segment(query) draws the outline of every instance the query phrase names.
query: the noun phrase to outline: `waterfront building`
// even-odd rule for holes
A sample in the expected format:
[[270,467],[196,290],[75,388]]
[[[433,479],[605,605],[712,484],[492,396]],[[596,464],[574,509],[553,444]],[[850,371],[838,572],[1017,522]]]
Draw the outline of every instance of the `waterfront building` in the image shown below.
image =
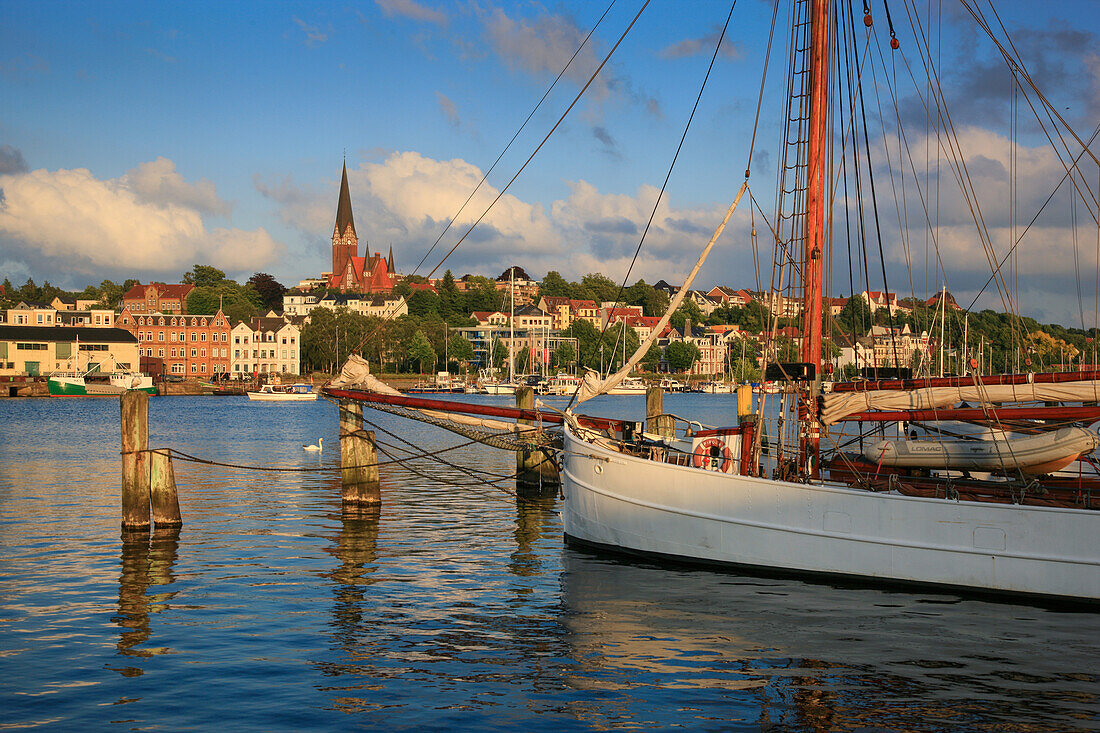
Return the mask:
[[216,374],[229,374],[231,364],[229,346],[230,324],[221,310],[212,315],[134,312],[125,307],[117,320],[118,325],[134,334],[139,340],[139,356],[149,359],[150,371],[199,378],[209,378]]
[[179,314],[186,313],[186,299],[195,286],[191,284],[175,284],[153,283],[142,285],[138,283],[123,295],[123,308],[132,314],[143,313],[170,313]]
[[116,367],[123,370],[136,369],[139,364],[139,342],[133,334],[122,328],[87,328],[27,325],[0,325],[0,376],[43,376],[58,371],[85,371],[97,367],[103,371],[111,371]]
[[234,375],[240,377],[262,374],[299,374],[301,370],[301,333],[299,327],[285,318],[269,315],[240,322],[233,327],[231,332],[232,342],[231,368]]

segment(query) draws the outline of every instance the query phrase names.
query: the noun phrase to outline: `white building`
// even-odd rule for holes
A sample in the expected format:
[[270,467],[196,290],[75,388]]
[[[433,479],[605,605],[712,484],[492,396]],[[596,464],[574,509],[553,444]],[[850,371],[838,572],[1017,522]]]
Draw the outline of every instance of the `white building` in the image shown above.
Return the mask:
[[231,333],[232,348],[231,369],[234,375],[242,377],[257,374],[300,374],[301,348],[300,328],[281,317],[257,317],[248,322],[241,322],[234,326]]

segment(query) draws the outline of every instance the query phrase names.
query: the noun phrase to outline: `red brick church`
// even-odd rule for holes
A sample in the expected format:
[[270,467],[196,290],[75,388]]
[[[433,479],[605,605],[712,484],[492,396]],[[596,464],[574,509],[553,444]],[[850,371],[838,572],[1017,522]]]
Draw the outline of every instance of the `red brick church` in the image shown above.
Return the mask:
[[358,256],[358,239],[355,229],[345,162],[343,169],[334,229],[332,237],[332,271],[323,275],[327,286],[347,292],[364,293],[389,293],[394,287],[394,274],[393,255],[391,246],[388,260],[380,254],[371,255],[367,244],[365,257]]

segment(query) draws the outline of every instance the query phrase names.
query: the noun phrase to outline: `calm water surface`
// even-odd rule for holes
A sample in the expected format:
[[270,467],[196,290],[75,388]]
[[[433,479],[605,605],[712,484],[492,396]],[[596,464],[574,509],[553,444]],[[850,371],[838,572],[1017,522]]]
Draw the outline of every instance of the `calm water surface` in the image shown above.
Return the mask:
[[[677,727],[714,730],[1061,731],[1100,729],[1100,616],[937,595],[876,591],[621,562],[563,548],[556,495],[520,502],[495,487],[472,483],[460,467],[473,466],[507,475],[515,468],[512,455],[474,445],[445,454],[456,467],[425,462],[381,467],[384,505],[377,515],[342,516],[338,476],[331,471],[264,473],[176,463],[184,525],[180,532],[119,538],[119,403],[111,398],[0,400],[0,728],[121,730],[421,728],[567,730]],[[221,462],[289,468],[333,468],[339,461],[337,413],[331,404],[258,405],[239,398],[161,397],[150,401],[150,442]],[[438,430],[370,412],[383,441],[390,429],[429,449],[457,445],[462,440]],[[666,410],[727,423],[733,396],[666,396]],[[589,413],[638,418],[645,408],[642,397],[596,400]],[[300,448],[324,437],[321,456]]]

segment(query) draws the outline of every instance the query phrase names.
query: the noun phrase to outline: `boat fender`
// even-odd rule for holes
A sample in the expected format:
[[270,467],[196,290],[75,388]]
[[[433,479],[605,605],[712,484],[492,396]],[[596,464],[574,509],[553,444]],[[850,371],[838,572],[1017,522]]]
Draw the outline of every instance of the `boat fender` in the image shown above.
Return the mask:
[[693,466],[725,473],[729,473],[732,462],[732,455],[724,440],[716,437],[710,437],[703,440],[697,445],[693,453]]

